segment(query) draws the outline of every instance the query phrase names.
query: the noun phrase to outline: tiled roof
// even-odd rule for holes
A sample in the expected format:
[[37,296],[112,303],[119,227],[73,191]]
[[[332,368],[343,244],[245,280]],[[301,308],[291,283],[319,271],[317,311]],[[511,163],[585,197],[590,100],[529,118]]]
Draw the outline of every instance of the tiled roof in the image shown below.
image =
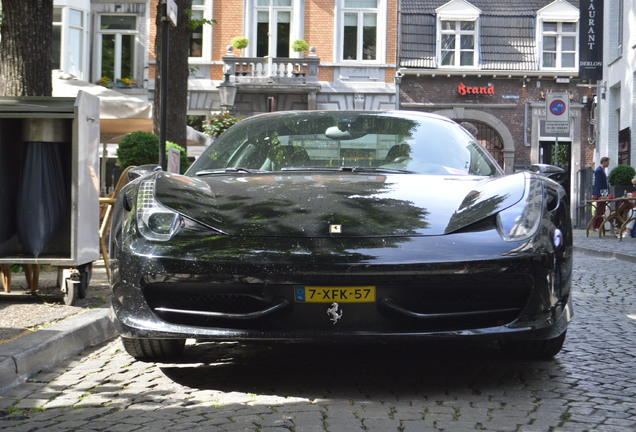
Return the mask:
[[[504,0],[472,0],[468,2],[481,10],[480,21],[480,69],[510,71],[537,70],[536,25],[535,17],[538,10],[552,3],[555,0],[528,0],[524,1]],[[436,23],[435,10],[450,0],[401,0],[401,17],[402,33],[400,67],[421,68],[436,68]],[[579,7],[579,0],[569,0],[572,6]]]
[[[467,0],[467,2],[478,8],[485,14],[490,14],[502,16],[534,16],[538,10],[554,2],[556,0]],[[448,3],[451,0],[401,0],[401,6],[402,12],[408,14],[415,13],[434,14],[436,9]],[[579,7],[579,0],[566,0],[574,7]]]

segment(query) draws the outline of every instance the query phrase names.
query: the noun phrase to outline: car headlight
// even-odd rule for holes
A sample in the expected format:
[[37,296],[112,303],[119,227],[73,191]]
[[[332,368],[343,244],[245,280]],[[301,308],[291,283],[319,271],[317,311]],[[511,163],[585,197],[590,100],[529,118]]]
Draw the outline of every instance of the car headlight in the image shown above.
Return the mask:
[[137,198],[137,204],[136,208],[137,214],[137,223],[139,231],[146,239],[153,241],[167,241],[171,239],[179,229],[180,225],[180,215],[172,210],[159,204],[155,198],[155,182],[153,178],[152,180],[145,180],[140,183]]
[[543,192],[542,183],[528,179],[526,181],[526,192],[521,200],[512,206],[498,213],[497,218],[497,228],[502,238],[508,241],[520,241],[525,240],[533,236],[537,231],[540,225],[543,211]]

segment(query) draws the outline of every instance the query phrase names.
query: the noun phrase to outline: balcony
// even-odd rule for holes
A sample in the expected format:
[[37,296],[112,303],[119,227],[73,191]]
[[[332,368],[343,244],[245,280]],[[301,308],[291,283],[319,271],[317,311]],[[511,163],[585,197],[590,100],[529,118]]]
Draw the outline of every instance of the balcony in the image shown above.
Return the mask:
[[270,84],[301,85],[318,82],[318,67],[321,60],[314,54],[306,58],[278,58],[256,57],[237,57],[233,55],[227,55],[222,58],[225,64],[226,72],[235,77],[236,83],[241,84],[253,84],[257,85]]

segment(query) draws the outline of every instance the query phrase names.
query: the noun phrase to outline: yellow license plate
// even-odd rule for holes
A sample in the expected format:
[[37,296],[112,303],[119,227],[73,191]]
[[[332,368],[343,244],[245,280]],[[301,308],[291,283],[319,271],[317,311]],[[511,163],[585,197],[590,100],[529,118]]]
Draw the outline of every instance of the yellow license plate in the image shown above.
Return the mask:
[[296,302],[316,303],[362,303],[375,302],[376,296],[376,286],[295,286],[295,298]]

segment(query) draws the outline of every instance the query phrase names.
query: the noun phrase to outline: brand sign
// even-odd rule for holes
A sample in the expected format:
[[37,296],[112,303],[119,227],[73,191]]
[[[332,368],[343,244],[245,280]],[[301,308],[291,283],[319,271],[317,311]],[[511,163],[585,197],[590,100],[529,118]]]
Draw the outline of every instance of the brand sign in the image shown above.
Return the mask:
[[579,78],[582,80],[602,80],[603,74],[603,0],[580,0],[580,12],[579,61]]
[[482,94],[495,95],[495,89],[494,85],[490,85],[486,87],[472,86],[465,85],[464,83],[460,83],[457,90],[459,94],[463,95],[474,94]]

